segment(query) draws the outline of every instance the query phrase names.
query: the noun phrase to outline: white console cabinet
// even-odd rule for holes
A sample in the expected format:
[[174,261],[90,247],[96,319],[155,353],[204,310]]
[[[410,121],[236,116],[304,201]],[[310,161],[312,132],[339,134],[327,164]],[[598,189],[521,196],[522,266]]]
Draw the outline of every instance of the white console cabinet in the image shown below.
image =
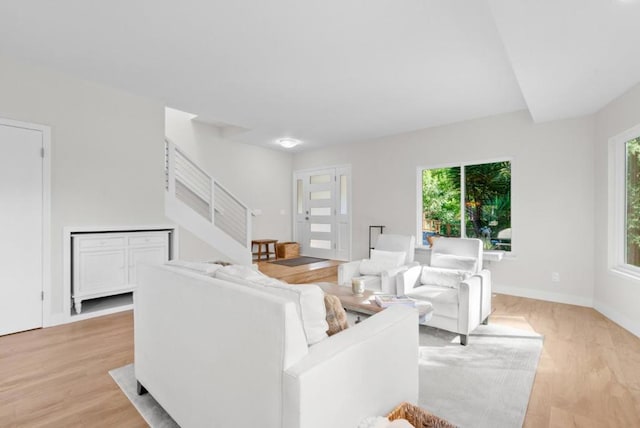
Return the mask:
[[72,296],[76,313],[80,313],[82,309],[82,301],[90,299],[126,293],[134,290],[136,282],[136,267],[138,263],[148,263],[161,264],[169,259],[169,231],[129,232],[80,233],[72,234]]

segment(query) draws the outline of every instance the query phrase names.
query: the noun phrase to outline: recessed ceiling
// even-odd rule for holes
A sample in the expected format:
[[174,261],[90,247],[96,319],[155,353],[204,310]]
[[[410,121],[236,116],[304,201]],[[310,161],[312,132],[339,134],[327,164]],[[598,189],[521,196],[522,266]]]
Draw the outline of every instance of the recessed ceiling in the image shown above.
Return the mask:
[[200,119],[225,126],[232,140],[272,147],[278,138],[293,137],[305,142],[294,150],[308,150],[326,145],[360,141],[408,131],[528,108],[535,120],[550,120],[592,112],[640,81],[640,59],[634,49],[639,37],[639,5],[611,0],[491,0],[412,0],[394,1],[350,0],[314,2],[291,0],[258,0],[161,2],[148,0],[89,2],[81,0],[14,0],[0,3],[0,53],[163,101],[169,106],[198,114]]

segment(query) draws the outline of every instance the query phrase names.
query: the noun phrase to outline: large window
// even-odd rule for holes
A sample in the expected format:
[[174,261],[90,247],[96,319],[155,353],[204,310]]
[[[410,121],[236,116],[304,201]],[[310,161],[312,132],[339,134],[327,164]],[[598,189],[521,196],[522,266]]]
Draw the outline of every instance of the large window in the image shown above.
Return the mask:
[[613,257],[612,263],[613,267],[640,277],[640,126],[611,139],[613,152],[611,167],[614,187],[612,192],[615,196],[613,200],[612,215],[615,225],[615,231],[611,241],[613,247],[611,253]]
[[511,161],[506,161],[427,169],[420,169],[422,204],[421,229],[423,245],[428,246],[433,237],[439,236],[460,237],[471,237],[483,240],[485,249],[495,249],[511,251]]

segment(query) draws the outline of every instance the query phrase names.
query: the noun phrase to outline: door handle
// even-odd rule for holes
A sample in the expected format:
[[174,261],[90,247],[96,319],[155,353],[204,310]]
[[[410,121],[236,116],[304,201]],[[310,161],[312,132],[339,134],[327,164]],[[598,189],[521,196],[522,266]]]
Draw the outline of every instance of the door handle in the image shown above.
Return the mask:
[[309,217],[305,217],[305,220],[309,220]]

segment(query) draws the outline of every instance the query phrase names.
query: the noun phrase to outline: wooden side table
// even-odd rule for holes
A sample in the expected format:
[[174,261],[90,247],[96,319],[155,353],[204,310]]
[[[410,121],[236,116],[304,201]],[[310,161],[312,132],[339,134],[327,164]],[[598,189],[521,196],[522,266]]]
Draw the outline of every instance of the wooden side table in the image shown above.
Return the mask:
[[[266,255],[266,260],[270,259],[270,255],[273,254],[275,259],[277,259],[276,248],[277,240],[269,239],[262,239],[258,240],[251,240],[252,247],[252,251],[254,246],[257,246],[257,252],[252,252],[252,256],[253,255],[257,255],[257,260],[260,261],[263,255]],[[273,251],[269,251],[269,245],[273,245]],[[264,253],[263,250],[263,245],[264,247]]]

